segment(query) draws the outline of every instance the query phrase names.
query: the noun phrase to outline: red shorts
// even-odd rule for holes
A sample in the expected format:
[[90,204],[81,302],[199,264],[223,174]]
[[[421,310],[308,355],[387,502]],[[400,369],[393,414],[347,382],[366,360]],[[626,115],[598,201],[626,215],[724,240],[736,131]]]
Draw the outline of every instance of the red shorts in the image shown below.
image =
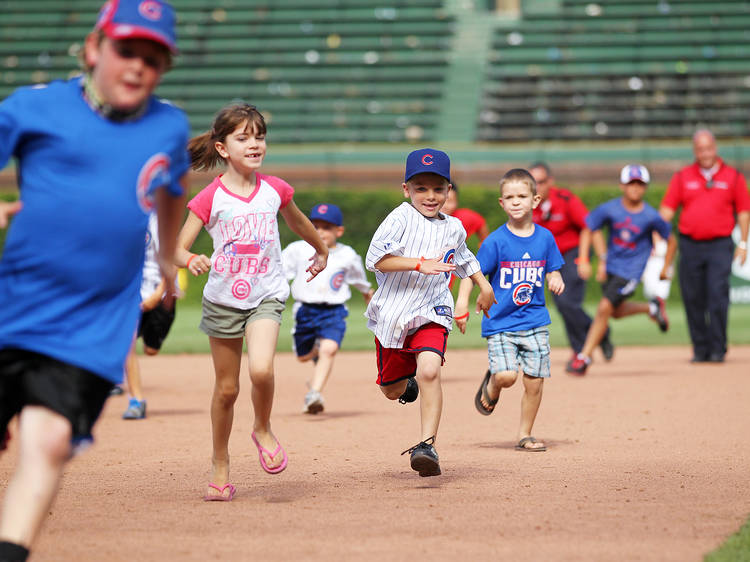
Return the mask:
[[402,348],[384,348],[375,338],[378,370],[377,384],[383,386],[392,384],[415,375],[417,364],[417,354],[424,351],[432,351],[439,355],[444,363],[444,355],[446,350],[448,333],[447,328],[436,323],[430,323],[421,327],[407,337]]

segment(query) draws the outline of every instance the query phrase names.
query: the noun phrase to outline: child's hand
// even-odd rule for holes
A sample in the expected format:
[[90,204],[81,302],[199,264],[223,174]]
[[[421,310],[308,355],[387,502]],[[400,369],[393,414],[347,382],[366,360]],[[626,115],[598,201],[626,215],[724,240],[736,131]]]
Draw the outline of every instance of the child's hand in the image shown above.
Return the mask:
[[590,262],[586,261],[579,261],[577,266],[578,274],[580,278],[586,281],[590,278],[591,274],[591,267]]
[[454,309],[454,314],[453,318],[458,328],[463,335],[465,332],[469,317],[468,306],[464,303],[457,303]]
[[565,284],[559,271],[555,271],[548,274],[547,280],[547,284],[549,289],[553,294],[558,295],[562,294],[565,288]]
[[478,313],[482,311],[485,317],[489,318],[489,311],[492,305],[497,303],[493,290],[490,284],[485,279],[485,283],[480,283],[480,293],[477,298],[476,311]]
[[660,273],[659,278],[661,280],[667,280],[672,279],[673,274],[673,270],[672,267],[665,264],[662,269]]
[[0,228],[3,228],[7,227],[9,217],[16,214],[21,210],[22,206],[21,201],[17,201],[9,203],[0,202]]
[[206,256],[202,254],[198,255],[197,254],[191,257],[187,266],[188,271],[195,276],[202,275],[200,274],[207,273],[211,268],[211,263],[210,259]]
[[366,306],[368,305],[371,300],[373,296],[375,291],[371,288],[367,293],[363,293],[364,301]]
[[316,253],[309,260],[313,263],[305,270],[312,275],[307,279],[307,283],[308,282],[318,275],[320,272],[324,270],[327,264],[327,255]]
[[606,261],[600,258],[597,268],[596,277],[596,281],[601,283],[607,280],[607,276],[606,265]]
[[419,274],[420,273],[427,275],[436,275],[445,272],[452,272],[456,270],[456,265],[452,263],[446,263],[441,260],[435,259],[425,259],[420,262]]

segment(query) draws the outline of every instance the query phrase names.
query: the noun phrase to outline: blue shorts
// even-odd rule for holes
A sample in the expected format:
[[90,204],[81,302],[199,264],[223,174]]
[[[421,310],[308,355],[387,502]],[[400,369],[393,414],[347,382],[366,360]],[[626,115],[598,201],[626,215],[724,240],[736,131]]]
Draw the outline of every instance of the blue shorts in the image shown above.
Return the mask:
[[531,377],[545,378],[550,377],[550,357],[549,334],[547,326],[528,330],[509,332],[502,332],[488,337],[488,353],[490,370],[493,374],[506,371],[518,371],[519,367],[524,374]]
[[303,356],[309,354],[313,349],[317,340],[322,339],[335,340],[340,347],[346,330],[346,324],[345,320],[348,315],[348,311],[345,305],[330,305],[308,304],[303,303],[296,312],[293,336],[294,349],[297,356]]

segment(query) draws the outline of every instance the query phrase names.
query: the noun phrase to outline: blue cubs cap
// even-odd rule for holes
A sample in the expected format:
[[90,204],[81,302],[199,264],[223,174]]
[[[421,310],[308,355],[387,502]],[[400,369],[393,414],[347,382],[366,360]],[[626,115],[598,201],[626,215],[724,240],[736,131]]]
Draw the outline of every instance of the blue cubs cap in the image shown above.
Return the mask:
[[101,30],[111,39],[129,39],[136,38],[152,40],[165,46],[173,53],[177,53],[175,25],[176,19],[174,10],[170,4],[163,0],[110,0],[103,5],[94,28]]
[[404,182],[406,182],[415,175],[421,173],[434,173],[450,181],[450,160],[447,154],[439,150],[428,148],[412,151],[407,157]]
[[343,216],[341,210],[335,205],[322,203],[313,207],[310,213],[309,218],[312,220],[320,220],[328,222],[337,226],[343,226]]
[[620,182],[625,185],[633,181],[639,181],[647,185],[650,181],[650,175],[646,167],[641,165],[636,165],[627,165],[621,170],[620,177]]

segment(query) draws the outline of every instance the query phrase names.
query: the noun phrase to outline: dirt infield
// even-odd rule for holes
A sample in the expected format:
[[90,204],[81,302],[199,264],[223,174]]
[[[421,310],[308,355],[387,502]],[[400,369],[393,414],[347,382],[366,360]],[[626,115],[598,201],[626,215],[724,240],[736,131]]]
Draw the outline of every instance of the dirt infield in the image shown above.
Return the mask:
[[[64,484],[30,560],[184,561],[277,559],[282,560],[448,560],[481,558],[570,561],[630,560],[697,561],[740,527],[748,516],[747,469],[750,464],[750,419],[747,414],[750,401],[750,347],[733,348],[725,365],[690,365],[686,348],[620,348],[612,364],[596,363],[584,379],[563,374],[566,351],[553,349],[553,377],[548,381],[534,434],[548,443],[547,453],[516,452],[513,447],[520,411],[521,384],[508,391],[491,417],[479,416],[472,402],[487,360],[483,351],[450,351],[443,374],[445,402],[438,448],[444,475],[422,479],[409,469],[407,457],[398,454],[418,440],[418,408],[386,401],[376,387],[373,353],[340,354],[326,393],[326,413],[312,417],[299,413],[310,368],[284,353],[277,357],[277,396],[273,417],[274,429],[290,455],[289,469],[275,477],[262,472],[251,440],[249,382],[244,377],[231,440],[232,480],[239,490],[231,504],[200,501],[208,478],[210,447],[208,406],[213,376],[208,356],[164,356],[141,359],[150,415],[145,421],[121,421],[126,397],[111,398],[96,429],[97,446],[67,467]],[[17,451],[13,448],[0,458],[0,480],[4,489]]]

